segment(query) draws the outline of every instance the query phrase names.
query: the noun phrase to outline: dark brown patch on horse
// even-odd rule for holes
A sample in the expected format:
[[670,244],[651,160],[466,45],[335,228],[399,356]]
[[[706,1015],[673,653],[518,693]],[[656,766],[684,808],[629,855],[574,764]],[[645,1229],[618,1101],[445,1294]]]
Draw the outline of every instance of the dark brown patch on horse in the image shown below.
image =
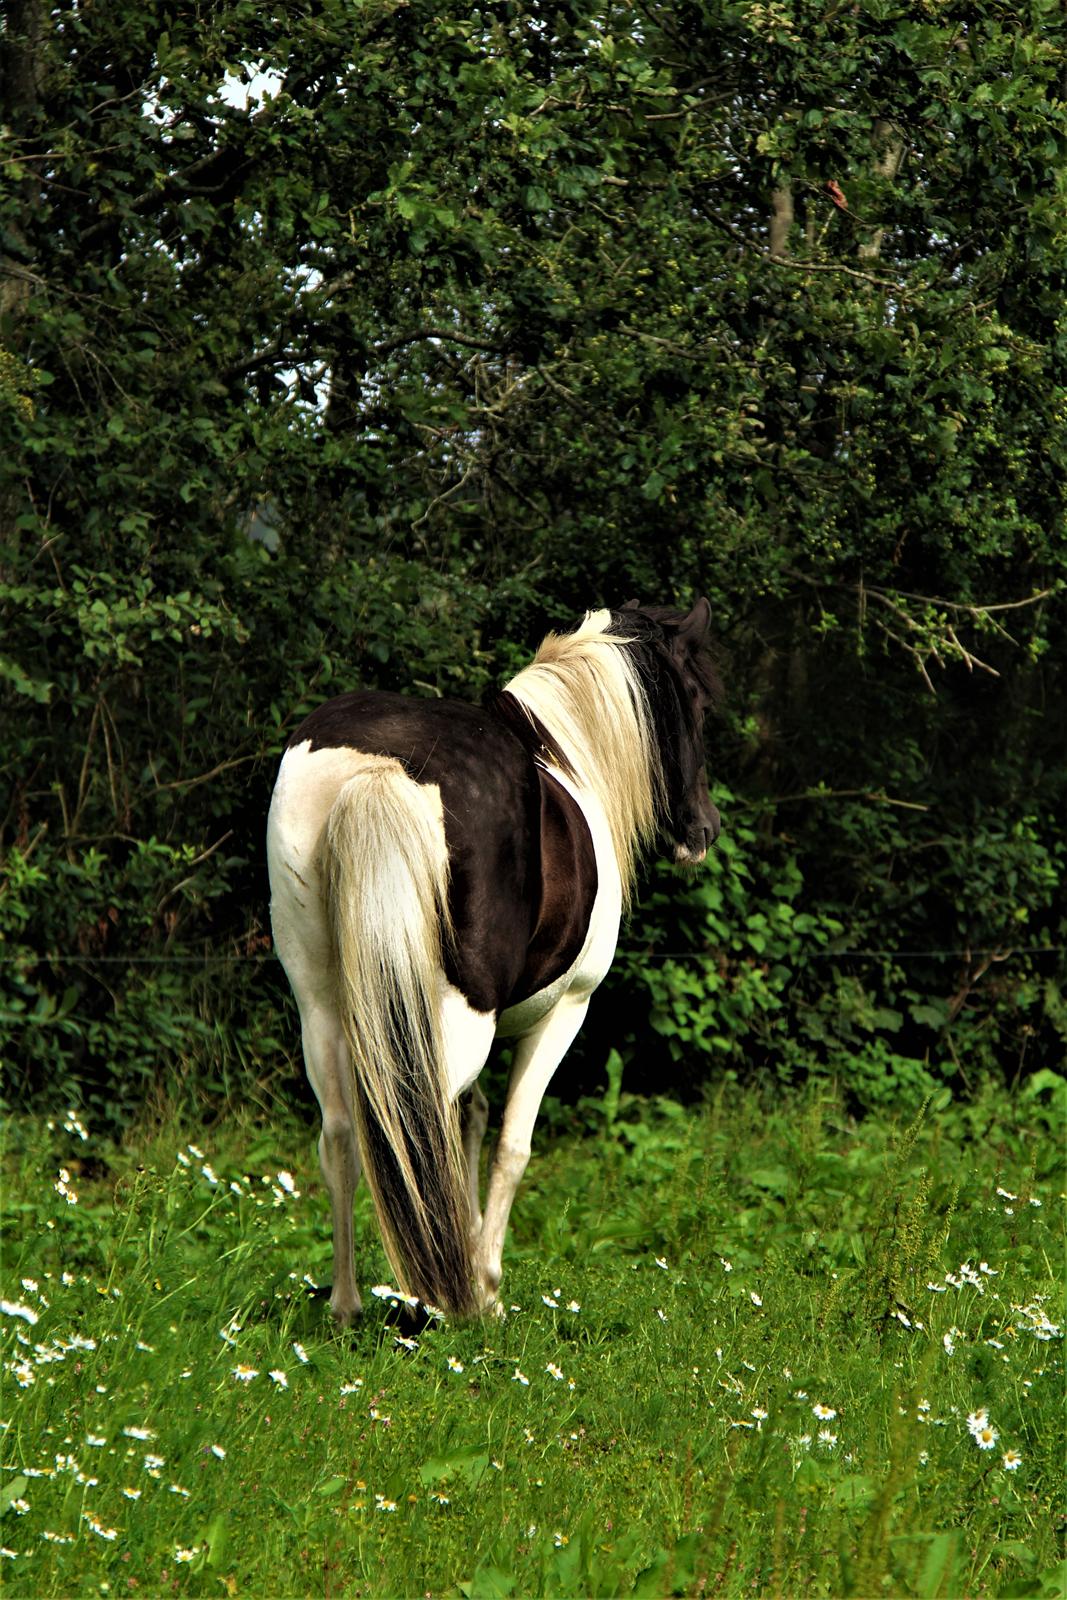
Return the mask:
[[538,768],[542,802],[541,823],[541,865],[542,897],[537,921],[529,943],[526,964],[509,1003],[513,1005],[547,987],[571,967],[581,953],[589,927],[598,884],[598,874],[592,838],[577,801],[547,771]]
[[562,758],[554,738],[506,693],[487,708],[450,700],[418,700],[388,692],[352,691],[326,703],[304,720],[288,741],[290,748],[310,740],[311,748],[347,748],[397,759],[415,781],[439,786],[450,862],[449,907],[454,936],[444,951],[446,976],[475,1010],[500,1012],[546,987],[570,968],[583,946],[598,886],[595,857],[587,823],[570,795],[544,773],[537,757]]

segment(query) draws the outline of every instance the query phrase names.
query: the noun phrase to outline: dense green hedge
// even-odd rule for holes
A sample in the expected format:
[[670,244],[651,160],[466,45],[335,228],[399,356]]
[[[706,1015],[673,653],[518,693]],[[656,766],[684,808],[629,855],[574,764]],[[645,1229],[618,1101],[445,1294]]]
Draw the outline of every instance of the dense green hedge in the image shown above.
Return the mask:
[[[526,660],[542,629],[602,602],[711,596],[730,701],[710,753],[726,829],[716,860],[700,877],[655,874],[573,1063],[588,1081],[615,1047],[633,1076],[692,1090],[717,1071],[835,1072],[865,1104],[1061,1062],[1064,1049],[1063,441],[1064,111],[1056,7],[864,2],[844,13],[775,4],[491,5],[454,15],[422,2],[321,0],[267,17],[251,0],[229,0],[200,17],[162,1],[105,8],[15,0],[0,44],[8,133],[0,196],[0,687],[2,691],[2,1046],[13,1099],[83,1093],[121,1115],[178,1074],[226,1094],[290,1069],[296,1032],[269,960],[261,834],[274,763],[287,733],[316,701],[357,683],[476,698]],[[236,107],[218,93],[256,65],[283,91]]]

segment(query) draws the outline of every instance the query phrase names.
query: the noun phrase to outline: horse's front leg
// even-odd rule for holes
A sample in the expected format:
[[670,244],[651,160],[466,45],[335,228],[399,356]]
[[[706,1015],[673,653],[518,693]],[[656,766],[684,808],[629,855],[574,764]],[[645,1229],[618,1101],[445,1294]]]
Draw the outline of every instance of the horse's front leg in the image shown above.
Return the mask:
[[512,1203],[530,1156],[533,1127],[547,1086],[584,1020],[589,1003],[589,994],[565,995],[534,1029],[517,1042],[502,1127],[490,1174],[485,1212],[475,1260],[476,1293],[484,1311],[495,1307],[502,1274],[502,1251]]

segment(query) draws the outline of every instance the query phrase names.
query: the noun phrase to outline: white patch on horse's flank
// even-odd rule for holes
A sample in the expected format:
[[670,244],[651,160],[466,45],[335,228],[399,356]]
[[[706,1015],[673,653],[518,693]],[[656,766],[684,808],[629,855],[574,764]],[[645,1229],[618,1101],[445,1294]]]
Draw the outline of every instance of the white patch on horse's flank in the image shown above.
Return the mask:
[[597,797],[552,767],[550,777],[569,793],[582,811],[590,831],[597,865],[598,885],[584,944],[572,965],[551,984],[501,1013],[497,1030],[500,1036],[510,1038],[524,1035],[541,1022],[565,995],[589,996],[607,974],[614,957],[622,908],[623,890],[609,823]]
[[[346,746],[312,748],[310,739],[288,749],[283,756],[268,815],[267,853],[271,892],[271,918],[278,954],[294,988],[311,985],[320,993],[332,985],[330,935],[322,894],[320,847],[327,818],[343,784],[369,766],[385,760]],[[443,829],[443,809],[439,786],[421,783],[418,787],[426,804]],[[307,891],[306,897],[297,893],[297,882]]]

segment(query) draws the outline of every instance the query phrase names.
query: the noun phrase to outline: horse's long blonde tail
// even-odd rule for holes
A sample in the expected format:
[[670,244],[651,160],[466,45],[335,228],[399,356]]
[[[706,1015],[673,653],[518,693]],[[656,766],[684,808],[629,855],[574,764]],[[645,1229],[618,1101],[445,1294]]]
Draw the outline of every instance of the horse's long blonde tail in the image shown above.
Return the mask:
[[327,819],[322,851],[324,893],[333,935],[342,1020],[354,1070],[356,1119],[360,1151],[388,1256],[404,1291],[455,1315],[474,1311],[468,1193],[457,1108],[449,1095],[439,1021],[443,939],[449,937],[447,848],[435,791],[416,784],[393,759],[368,755],[360,771],[343,785]]

